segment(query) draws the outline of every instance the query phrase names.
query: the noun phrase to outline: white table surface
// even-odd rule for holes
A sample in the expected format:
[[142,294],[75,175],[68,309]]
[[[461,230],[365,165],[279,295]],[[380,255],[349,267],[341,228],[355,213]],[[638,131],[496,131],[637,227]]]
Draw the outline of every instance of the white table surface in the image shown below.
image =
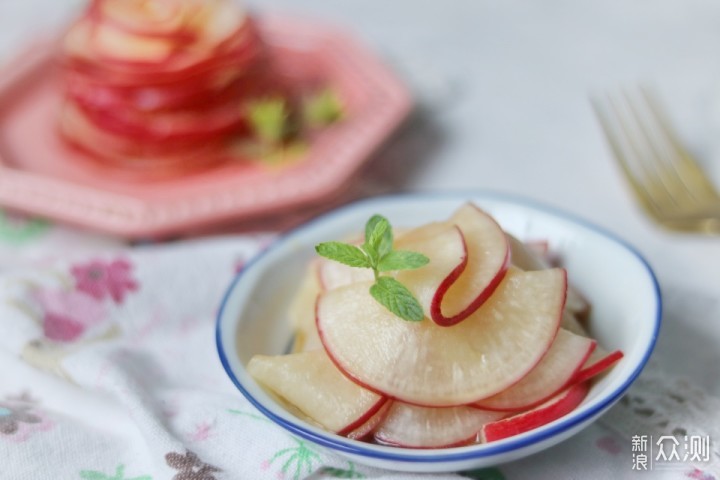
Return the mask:
[[[676,234],[660,229],[641,212],[613,161],[588,102],[588,94],[643,81],[657,87],[684,136],[720,186],[720,3],[709,0],[610,0],[579,2],[570,0],[518,1],[316,0],[312,1],[256,0],[248,3],[254,11],[290,12],[339,25],[353,33],[391,63],[414,89],[420,110],[378,156],[365,176],[388,190],[488,189],[518,194],[567,210],[620,235],[640,250],[654,268],[668,302],[656,358],[670,373],[683,374],[716,395],[720,395],[720,379],[716,369],[720,361],[720,237]],[[78,0],[0,0],[0,58],[8,56],[34,35],[51,32],[75,12]]]

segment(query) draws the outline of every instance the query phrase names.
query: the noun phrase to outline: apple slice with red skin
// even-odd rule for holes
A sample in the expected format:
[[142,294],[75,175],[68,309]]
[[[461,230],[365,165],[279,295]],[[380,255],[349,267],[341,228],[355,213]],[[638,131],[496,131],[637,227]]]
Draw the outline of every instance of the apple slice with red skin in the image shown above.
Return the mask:
[[502,392],[472,405],[487,410],[510,411],[525,410],[535,407],[552,397],[572,383],[596,346],[596,342],[592,339],[574,334],[561,328],[552,345],[539,363],[525,376],[518,382]]
[[148,85],[161,85],[176,82],[231,67],[241,71],[247,69],[255,62],[266,57],[266,51],[252,19],[247,18],[238,29],[224,40],[202,52],[179,48],[163,56],[161,49],[138,53],[147,56],[153,54],[157,56],[140,61],[129,58],[110,57],[94,49],[94,32],[92,24],[82,19],[73,26],[65,37],[63,47],[62,66],[69,71],[87,76],[105,85],[141,86]]
[[[104,23],[133,35],[165,38],[176,42],[189,43],[196,38],[197,34],[183,27],[182,5],[169,2],[155,4],[150,16],[147,10],[135,0],[117,1],[93,0],[83,16],[95,23]],[[140,10],[141,14],[136,13]]]
[[274,356],[254,355],[247,366],[248,372],[261,384],[327,430],[343,435],[356,431],[374,416],[386,402],[387,398],[363,388],[347,379],[333,364],[323,349],[314,351]]
[[398,239],[396,246],[397,250],[404,250],[416,252],[423,254],[429,258],[430,262],[423,267],[416,269],[399,271],[394,274],[395,278],[404,285],[412,292],[422,307],[425,315],[429,317],[432,312],[434,302],[450,288],[467,269],[469,258],[469,245],[462,231],[455,225],[450,225],[442,223],[431,223],[407,233]]
[[92,17],[86,16],[76,21],[68,31],[64,38],[64,50],[74,56],[92,58],[96,57],[107,61],[140,64],[158,64],[168,62],[170,58],[176,49],[176,42],[171,39],[155,37],[146,37],[135,35],[95,22]]
[[602,348],[598,347],[588,359],[583,366],[577,373],[573,381],[576,382],[584,382],[604,372],[609,369],[625,356],[622,351],[616,350],[609,352]]
[[470,202],[461,207],[453,214],[448,223],[457,225],[464,235],[467,246],[468,263],[457,279],[437,291],[430,308],[431,319],[437,324],[443,326],[451,326],[463,321],[480,307],[493,293],[504,277],[510,262],[510,250],[508,241],[503,230],[492,217]]
[[409,403],[424,406],[453,406],[470,404],[499,393],[522,379],[541,359],[550,347],[557,333],[563,309],[567,281],[566,272],[560,268],[528,273],[511,269],[492,297],[467,319],[451,328],[441,327],[430,321],[410,322],[398,318],[372,298],[369,292],[370,283],[356,283],[320,294],[317,306],[317,325],[321,340],[329,356],[344,373],[359,384],[384,395]]
[[505,413],[486,411],[465,406],[441,408],[416,406],[396,401],[392,403],[387,414],[374,433],[374,439],[377,443],[408,448],[445,448],[461,446],[476,443],[478,434],[484,425],[498,420],[503,417]]
[[545,425],[562,417],[572,411],[580,405],[588,393],[589,387],[587,383],[577,383],[541,405],[531,410],[487,424],[481,429],[481,439],[485,442],[491,442],[518,435]]
[[[509,234],[506,234],[510,245],[512,262],[516,266],[524,270],[532,271],[545,269],[554,267],[549,260],[545,257],[539,254],[538,250],[530,245],[526,244]],[[568,285],[566,304],[566,309],[579,320],[585,320],[589,317],[591,308],[590,303],[574,286]],[[544,249],[548,248],[546,242]]]
[[59,132],[70,145],[88,154],[91,159],[102,157],[104,163],[116,164],[120,167],[138,172],[171,174],[187,172],[194,169],[212,167],[225,161],[228,157],[221,140],[198,142],[181,142],[158,144],[137,143],[130,138],[118,136],[102,130],[89,121],[74,104],[67,102],[62,107],[60,113]]
[[148,111],[209,108],[241,98],[259,97],[285,92],[289,89],[283,85],[276,76],[269,75],[267,69],[260,65],[256,65],[239,73],[235,67],[209,72],[203,75],[163,85],[128,86],[108,85],[87,76],[69,72],[64,77],[66,95],[88,108],[101,109],[123,109]]
[[164,142],[173,143],[180,141],[189,142],[200,142],[234,134],[244,134],[249,132],[246,111],[241,107],[239,100],[224,105],[213,109],[200,109],[196,111],[183,110],[178,112],[156,112],[146,113],[126,109],[96,110],[78,105],[84,116],[99,129],[112,134],[133,139],[135,142],[150,143],[160,143]]
[[[467,263],[467,247],[463,235],[456,226],[439,223],[432,223],[403,234],[394,244],[395,250],[408,250],[426,255],[431,260],[428,264],[418,269],[396,272],[392,274],[415,295],[427,315],[433,300],[439,290],[443,290],[456,279]],[[322,259],[320,267],[321,284],[326,291],[355,283],[373,281],[373,274],[370,269],[353,268],[330,260]]]
[[351,439],[362,440],[366,440],[370,438],[372,434],[384,419],[388,413],[390,406],[394,403],[391,401],[387,401],[373,414],[363,423],[350,431],[345,430],[338,433]]
[[168,113],[159,112],[147,114],[121,110],[109,111],[101,111],[85,110],[86,116],[101,129],[117,135],[134,138],[137,142],[199,142],[231,135],[238,135],[247,134],[249,130],[246,113],[236,100],[223,107],[210,110],[184,111]]
[[[131,0],[119,1],[101,1],[93,2],[83,15],[70,30],[70,36],[78,34],[78,41],[88,36],[94,42],[85,45],[86,50],[95,51],[108,58],[133,59],[154,58],[159,45],[161,50],[191,49],[200,45],[206,50],[210,50],[218,44],[228,44],[227,39],[247,21],[247,15],[232,2],[198,3],[158,5],[156,1],[152,10]],[[71,45],[77,39],[71,38]]]
[[[433,257],[437,247],[430,243],[439,243],[433,235],[452,224],[461,231],[465,242],[466,255],[462,265],[459,264],[444,276],[430,279],[427,269],[410,270],[398,272],[395,276],[402,283],[416,296],[429,317],[438,325],[451,326],[465,319],[480,307],[492,294],[502,280],[509,264],[510,250],[504,233],[493,218],[469,202],[458,209],[448,221],[424,226],[400,237],[396,243],[396,249],[410,250],[426,254],[431,260],[431,265],[437,262]],[[348,267],[333,265],[328,265],[322,269],[323,284],[329,289],[353,282],[371,278],[369,272],[354,272]],[[426,287],[434,283],[434,289],[430,291]],[[421,289],[419,283],[423,284]]]

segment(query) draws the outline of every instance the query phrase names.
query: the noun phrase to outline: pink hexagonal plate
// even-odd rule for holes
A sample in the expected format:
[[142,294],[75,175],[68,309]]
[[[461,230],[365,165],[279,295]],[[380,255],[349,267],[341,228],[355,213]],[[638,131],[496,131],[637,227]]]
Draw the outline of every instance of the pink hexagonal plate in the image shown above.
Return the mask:
[[346,35],[326,26],[282,17],[260,18],[261,31],[279,62],[299,78],[320,71],[340,94],[346,107],[346,119],[317,135],[303,158],[286,167],[273,169],[257,165],[236,164],[162,180],[143,180],[83,158],[58,139],[55,128],[55,115],[61,99],[50,43],[36,45],[5,68],[0,80],[0,204],[30,213],[127,237],[157,237],[220,224],[226,221],[259,217],[319,202],[340,191],[369,156],[407,116],[412,104],[407,89],[388,69],[369,52]]

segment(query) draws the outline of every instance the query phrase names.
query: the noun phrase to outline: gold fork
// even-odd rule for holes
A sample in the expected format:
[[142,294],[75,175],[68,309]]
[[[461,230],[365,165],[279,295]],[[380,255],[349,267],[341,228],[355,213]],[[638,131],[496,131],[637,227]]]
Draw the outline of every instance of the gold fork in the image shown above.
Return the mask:
[[642,88],[633,93],[626,90],[619,94],[592,98],[593,108],[614,154],[640,203],[652,218],[665,227],[681,231],[720,234],[720,196],[699,165],[679,140],[655,97],[646,89]]

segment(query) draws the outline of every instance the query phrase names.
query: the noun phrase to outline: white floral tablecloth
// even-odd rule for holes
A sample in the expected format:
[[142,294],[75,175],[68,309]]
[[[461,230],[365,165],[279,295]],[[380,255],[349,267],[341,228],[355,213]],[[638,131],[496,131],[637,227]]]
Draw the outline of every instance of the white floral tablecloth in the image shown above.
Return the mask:
[[[244,399],[227,378],[215,353],[214,318],[221,296],[235,273],[273,237],[267,234],[216,237],[134,247],[38,221],[5,214],[0,225],[0,478],[10,480],[81,479],[104,480],[187,480],[341,478],[417,478],[425,476],[382,471],[352,463],[294,437],[264,418]],[[518,462],[475,471],[433,475],[427,477],[491,480],[534,478],[628,478],[634,475],[634,446],[643,435],[649,442],[663,435],[720,439],[720,431],[705,416],[716,417],[720,402],[686,382],[665,376],[654,365],[616,408],[598,422],[568,442]],[[672,462],[647,473],[651,478],[718,479],[716,443],[705,458]]]

